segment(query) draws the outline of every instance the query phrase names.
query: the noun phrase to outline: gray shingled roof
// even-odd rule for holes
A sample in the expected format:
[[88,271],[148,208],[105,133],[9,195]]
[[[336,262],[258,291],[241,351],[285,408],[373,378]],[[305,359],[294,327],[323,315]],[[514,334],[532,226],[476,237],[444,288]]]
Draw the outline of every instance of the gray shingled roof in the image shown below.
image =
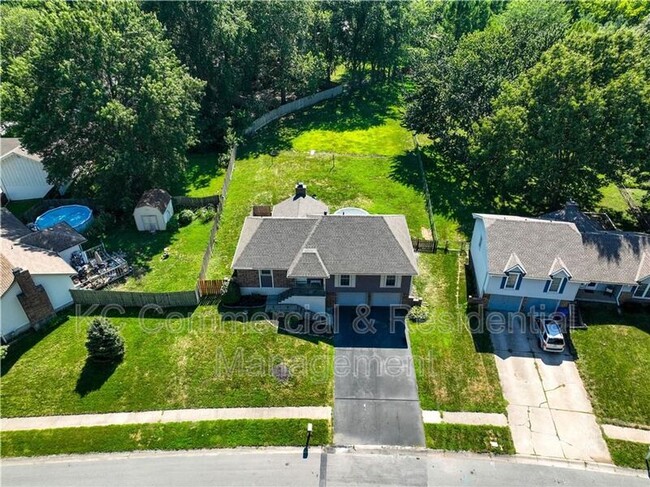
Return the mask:
[[138,202],[135,208],[146,207],[144,206],[156,208],[162,213],[164,213],[168,205],[171,200],[171,197],[168,192],[162,189],[151,189],[144,192],[142,196]]
[[30,153],[21,146],[20,139],[16,138],[0,138],[0,157],[13,153],[38,161],[42,160],[40,157],[34,154]]
[[328,215],[317,217],[289,218],[276,218],[248,217],[244,224],[233,262],[233,269],[288,269],[304,249],[316,249],[328,274],[354,274],[377,275],[384,274],[417,275],[417,265],[404,215],[381,215],[359,216]]
[[88,241],[85,237],[72,228],[67,222],[61,222],[46,229],[30,233],[22,237],[19,241],[24,244],[49,250],[57,253]]
[[317,250],[318,249],[303,249],[296,257],[288,270],[287,276],[291,278],[297,277],[316,278],[329,278],[330,276]]
[[557,267],[556,258],[560,258],[564,266],[575,280],[583,282],[601,282],[627,284],[634,284],[639,273],[644,252],[650,253],[650,235],[627,232],[580,232],[574,223],[498,215],[484,215],[478,214],[474,217],[482,219],[486,227],[488,267],[490,274],[501,274],[514,251],[525,268],[527,277],[538,278],[548,278],[552,269]]
[[17,240],[31,232],[28,227],[21,222],[15,215],[5,208],[0,208],[0,236],[10,240]]
[[284,200],[273,207],[272,216],[277,217],[297,217],[323,215],[330,210],[328,206],[322,202],[310,196],[295,196]]

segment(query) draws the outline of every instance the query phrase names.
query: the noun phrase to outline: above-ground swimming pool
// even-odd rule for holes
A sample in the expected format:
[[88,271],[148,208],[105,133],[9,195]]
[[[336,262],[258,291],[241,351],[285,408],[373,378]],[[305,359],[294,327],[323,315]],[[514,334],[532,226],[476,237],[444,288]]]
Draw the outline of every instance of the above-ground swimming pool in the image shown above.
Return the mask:
[[35,221],[36,226],[40,231],[62,222],[66,222],[78,232],[82,232],[87,229],[92,220],[92,210],[86,206],[78,205],[67,205],[49,210],[38,217]]
[[369,215],[369,212],[360,208],[350,207],[345,207],[347,208],[342,208],[334,212],[334,215],[344,215],[365,216]]

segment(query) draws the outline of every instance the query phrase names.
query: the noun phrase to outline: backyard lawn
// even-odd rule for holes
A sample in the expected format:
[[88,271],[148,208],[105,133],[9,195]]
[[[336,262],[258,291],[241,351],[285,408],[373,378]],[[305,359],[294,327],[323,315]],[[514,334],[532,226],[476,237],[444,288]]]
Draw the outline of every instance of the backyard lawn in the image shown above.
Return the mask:
[[642,312],[626,312],[620,316],[614,310],[601,307],[583,307],[584,319],[589,326],[588,330],[575,330],[571,336],[578,353],[577,364],[585,385],[590,395],[595,412],[601,423],[642,425],[650,428],[650,387],[648,387],[648,372],[650,368],[650,315]]
[[424,299],[423,305],[429,310],[429,319],[424,323],[409,323],[409,331],[421,405],[424,410],[504,412],[506,405],[502,395],[494,358],[490,351],[489,338],[482,336],[473,337],[467,328],[465,278],[464,266],[456,254],[419,254],[419,275],[414,281],[418,295]]
[[[122,290],[157,292],[194,290],[201,265],[203,256],[208,244],[212,221],[204,223],[197,219],[185,227],[178,227],[172,224],[168,231],[152,233],[138,231],[132,221],[127,226],[110,232],[103,241],[108,251],[122,251],[126,253],[126,259],[134,268],[134,274],[115,289]],[[163,252],[168,249],[169,258],[163,259]]]
[[[243,222],[254,204],[275,204],[293,194],[293,187],[297,181],[304,181],[308,187],[308,193],[316,196],[327,204],[331,211],[348,206],[362,207],[372,213],[405,214],[412,236],[423,237],[431,234],[419,167],[411,134],[400,125],[400,95],[398,86],[389,86],[349,95],[320,104],[303,112],[291,115],[265,128],[249,140],[240,149],[217,237],[217,241],[209,272],[209,278],[220,278],[230,273],[230,266]],[[446,226],[448,233],[456,234],[457,223],[440,217],[440,226]]]
[[602,197],[596,208],[597,211],[607,213],[614,223],[622,230],[637,230],[637,222],[630,210],[629,206],[621,194],[616,184],[612,183],[600,189]]
[[192,197],[199,197],[212,196],[216,194],[221,194],[222,187],[225,175],[225,168],[218,165],[219,158],[219,154],[215,152],[188,154],[188,162],[186,174],[186,182],[184,190],[184,195]]
[[[76,320],[72,312],[46,333],[33,333],[9,346],[9,356],[3,360],[0,397],[3,417],[188,408],[329,405],[332,399],[332,347],[324,343],[310,341],[278,332],[277,328],[268,322],[221,322],[214,306],[176,310],[176,314],[166,321],[151,310],[140,320],[135,309],[124,315],[112,311],[108,317],[120,328],[126,344],[125,360],[113,369],[86,364],[85,342],[88,319]],[[277,366],[282,364],[288,368],[289,376],[277,378]]]

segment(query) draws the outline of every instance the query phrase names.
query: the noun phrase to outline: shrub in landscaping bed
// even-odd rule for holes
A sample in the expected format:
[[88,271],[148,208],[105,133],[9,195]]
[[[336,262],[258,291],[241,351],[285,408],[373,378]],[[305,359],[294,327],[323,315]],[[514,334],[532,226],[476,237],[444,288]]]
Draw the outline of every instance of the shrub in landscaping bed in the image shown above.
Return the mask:
[[180,226],[184,226],[188,225],[193,221],[195,217],[195,213],[191,210],[189,209],[185,209],[180,212],[180,213],[178,217],[178,222]]
[[240,303],[241,299],[241,292],[240,287],[234,280],[230,279],[225,282],[222,288],[221,302],[226,306],[230,305],[234,305]]
[[215,218],[216,214],[216,209],[211,205],[207,205],[209,206],[199,208],[196,212],[196,216],[201,222],[206,223],[210,222]]
[[417,323],[421,323],[426,322],[429,316],[429,311],[427,307],[421,306],[412,306],[407,316],[410,321]]
[[122,360],[125,353],[125,348],[124,341],[116,327],[111,322],[104,318],[95,318],[89,327],[87,336],[86,347],[88,351],[88,357],[92,362],[101,363],[105,363],[118,362]]

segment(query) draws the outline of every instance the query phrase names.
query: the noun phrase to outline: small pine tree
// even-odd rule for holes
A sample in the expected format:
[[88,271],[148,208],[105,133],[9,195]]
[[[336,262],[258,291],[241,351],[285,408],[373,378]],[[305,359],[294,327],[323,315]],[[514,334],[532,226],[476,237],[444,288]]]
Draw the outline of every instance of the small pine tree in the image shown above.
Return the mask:
[[121,361],[125,353],[125,348],[124,341],[116,327],[108,320],[104,318],[95,318],[92,322],[88,330],[86,346],[91,361],[102,363],[115,362]]

